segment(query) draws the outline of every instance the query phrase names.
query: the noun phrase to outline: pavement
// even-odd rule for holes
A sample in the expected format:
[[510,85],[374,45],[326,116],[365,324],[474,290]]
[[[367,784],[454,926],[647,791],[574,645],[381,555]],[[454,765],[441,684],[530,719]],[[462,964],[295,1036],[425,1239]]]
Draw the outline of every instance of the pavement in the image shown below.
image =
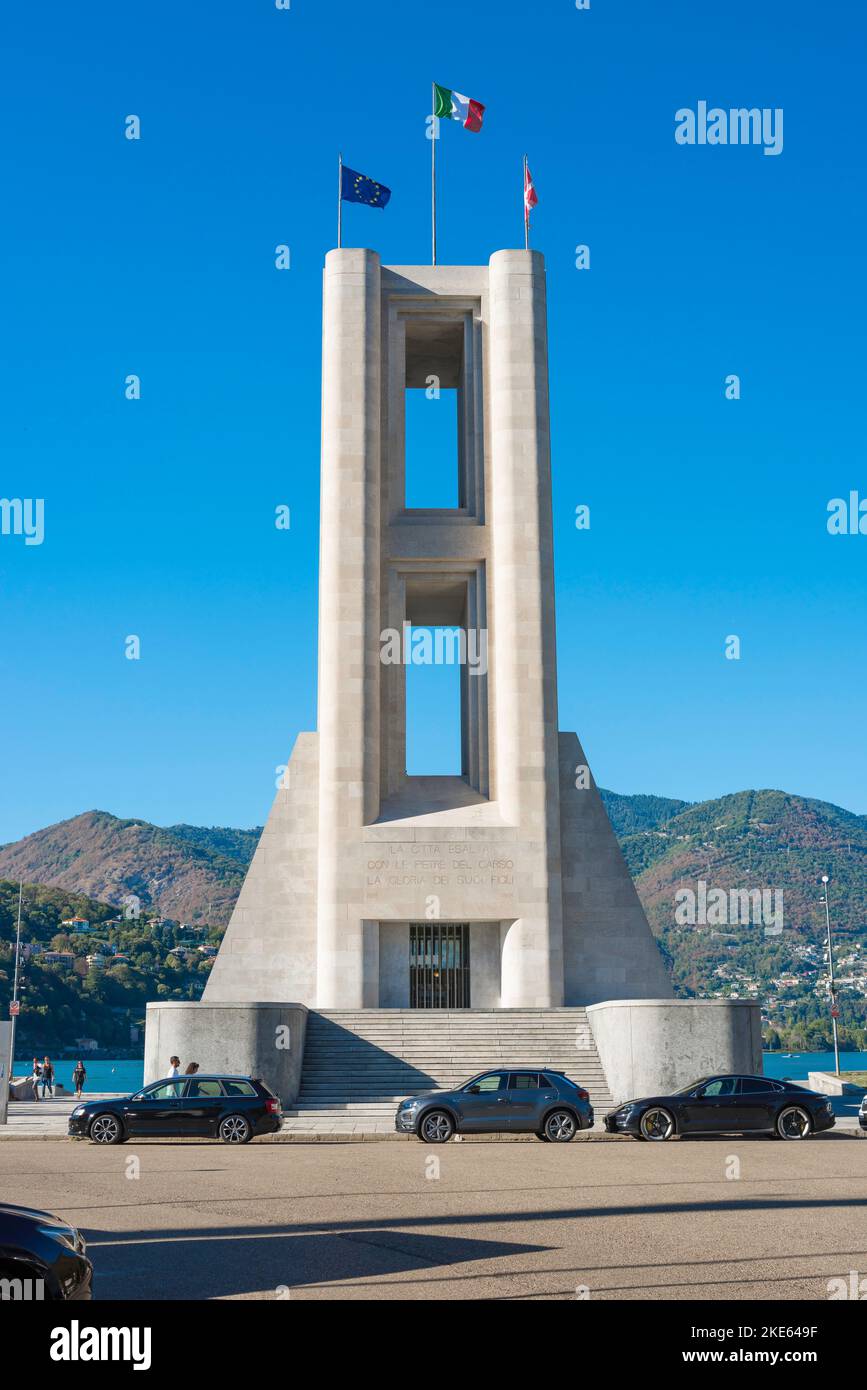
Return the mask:
[[451,1143],[434,1149],[422,1144],[255,1144],[238,1148],[200,1141],[150,1141],[113,1148],[10,1139],[0,1146],[0,1189],[6,1202],[41,1206],[83,1228],[94,1267],[97,1299],[388,1299],[439,1300],[462,1299],[829,1299],[829,1281],[867,1276],[867,1144],[850,1131],[834,1131],[799,1145],[761,1138],[683,1139],[661,1146],[621,1141],[572,1145]]

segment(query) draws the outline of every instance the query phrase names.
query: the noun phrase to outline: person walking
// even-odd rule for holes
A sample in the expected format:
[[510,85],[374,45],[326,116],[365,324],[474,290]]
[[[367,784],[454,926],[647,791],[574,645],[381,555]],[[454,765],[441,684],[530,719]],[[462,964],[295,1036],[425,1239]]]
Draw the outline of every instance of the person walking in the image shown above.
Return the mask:
[[190,1062],[187,1066],[184,1074],[190,1076],[195,1075],[199,1070],[199,1064],[195,1062]]
[[32,1071],[31,1080],[33,1096],[33,1100],[40,1101],[38,1090],[41,1074],[41,1068],[38,1059],[34,1057],[32,1065]]
[[172,1056],[170,1059],[170,1067],[168,1073],[168,1077],[173,1078],[180,1076],[180,1059],[176,1056]]
[[84,1084],[86,1080],[86,1070],[81,1059],[76,1064],[72,1076],[76,1098],[81,1099]]
[[41,1080],[42,1094],[43,1100],[47,1089],[49,1091],[52,1099],[54,1094],[54,1069],[49,1057],[43,1059]]

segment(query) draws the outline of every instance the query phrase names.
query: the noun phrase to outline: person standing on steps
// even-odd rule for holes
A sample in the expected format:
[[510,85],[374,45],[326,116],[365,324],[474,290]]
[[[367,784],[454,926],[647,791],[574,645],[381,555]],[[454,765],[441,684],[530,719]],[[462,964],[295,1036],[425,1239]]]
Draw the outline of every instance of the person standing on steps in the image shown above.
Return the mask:
[[34,1057],[32,1065],[32,1072],[31,1079],[33,1095],[33,1099],[37,1101],[40,1099],[38,1089],[41,1076],[41,1068],[38,1059]]

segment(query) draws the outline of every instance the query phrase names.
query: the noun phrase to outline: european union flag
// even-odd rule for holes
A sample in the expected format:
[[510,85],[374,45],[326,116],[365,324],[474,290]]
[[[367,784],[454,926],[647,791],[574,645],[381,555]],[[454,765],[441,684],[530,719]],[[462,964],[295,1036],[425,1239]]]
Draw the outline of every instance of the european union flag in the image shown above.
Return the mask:
[[373,207],[384,208],[390,200],[391,190],[360,173],[342,165],[341,198],[345,202],[358,203]]

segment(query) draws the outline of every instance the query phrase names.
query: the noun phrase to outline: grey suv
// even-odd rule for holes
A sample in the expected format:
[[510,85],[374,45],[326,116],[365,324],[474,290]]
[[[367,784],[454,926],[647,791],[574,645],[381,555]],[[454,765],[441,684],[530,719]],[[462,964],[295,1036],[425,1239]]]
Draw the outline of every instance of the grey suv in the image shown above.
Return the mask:
[[592,1127],[594,1118],[588,1092],[557,1070],[528,1067],[482,1072],[456,1090],[427,1092],[402,1101],[395,1115],[395,1129],[403,1133],[414,1133],[424,1143],[445,1143],[456,1133],[465,1134],[492,1132],[531,1132],[545,1142],[570,1142],[578,1131]]

